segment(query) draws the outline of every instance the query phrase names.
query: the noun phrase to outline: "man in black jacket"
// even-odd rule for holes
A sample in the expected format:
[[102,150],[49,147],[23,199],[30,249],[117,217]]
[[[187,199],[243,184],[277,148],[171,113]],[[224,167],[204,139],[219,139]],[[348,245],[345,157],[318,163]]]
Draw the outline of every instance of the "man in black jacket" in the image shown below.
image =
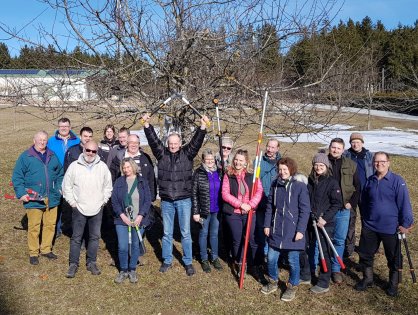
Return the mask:
[[206,133],[206,125],[210,120],[204,115],[201,120],[201,127],[197,129],[190,142],[182,147],[181,144],[181,137],[176,133],[169,135],[167,139],[167,148],[159,139],[152,125],[150,125],[150,114],[145,114],[142,118],[144,122],[144,131],[152,151],[158,162],[158,176],[159,194],[161,198],[161,208],[164,230],[162,242],[162,254],[163,262],[159,270],[162,274],[172,267],[173,254],[172,256],[174,220],[175,214],[177,211],[182,238],[181,239],[183,251],[183,262],[185,266],[187,275],[192,276],[195,272],[192,262],[192,243],[190,230],[191,208],[192,184],[193,160],[197,154],[203,143]]

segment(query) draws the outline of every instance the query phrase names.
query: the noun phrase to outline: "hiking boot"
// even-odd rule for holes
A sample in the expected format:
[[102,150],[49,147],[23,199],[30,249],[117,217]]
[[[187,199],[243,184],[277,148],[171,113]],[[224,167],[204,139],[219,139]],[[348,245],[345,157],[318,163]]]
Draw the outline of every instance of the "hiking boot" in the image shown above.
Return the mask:
[[74,278],[76,273],[78,269],[78,265],[74,263],[70,263],[68,271],[66,275],[67,278]]
[[96,263],[94,262],[90,262],[92,263],[87,264],[87,270],[91,272],[92,275],[100,275],[101,273],[100,269],[98,268]]
[[135,270],[132,270],[128,272],[129,279],[130,283],[136,283],[138,282],[138,278],[137,274]]
[[343,277],[341,272],[333,272],[332,275],[332,281],[336,284],[341,284],[343,281]]
[[399,276],[399,271],[390,271],[389,274],[389,284],[387,289],[386,290],[386,294],[389,296],[394,297],[398,296],[398,292]]
[[37,256],[30,256],[30,257],[29,261],[31,265],[37,265],[39,264],[39,260]]
[[52,252],[50,252],[46,254],[41,254],[41,256],[48,258],[50,260],[55,260],[59,257],[56,255],[51,251]]
[[217,270],[222,270],[223,268],[222,266],[219,258],[216,258],[216,259],[212,261],[212,263],[213,267]]
[[296,292],[298,288],[297,286],[294,286],[289,283],[288,282],[286,290],[282,296],[281,299],[282,301],[289,302],[293,300],[295,298]]
[[205,273],[209,273],[211,272],[211,268],[208,260],[205,260],[201,262],[202,269]]
[[316,285],[312,287],[311,286],[310,290],[312,293],[319,294],[325,293],[329,291],[329,288],[324,288],[317,285]]
[[307,280],[300,279],[299,285],[310,285],[311,283],[311,279],[307,279]]
[[162,263],[159,269],[159,272],[164,273],[168,271],[168,268],[169,270],[172,266],[172,264],[170,264]]
[[123,282],[124,280],[128,278],[128,273],[125,271],[120,271],[119,273],[114,280],[115,283],[119,284]]
[[363,272],[363,279],[357,283],[354,287],[355,290],[360,291],[364,291],[368,288],[373,286],[373,268],[371,267],[365,267],[364,271]]
[[260,291],[262,293],[267,295],[274,292],[278,289],[278,281],[275,281],[270,279],[267,284],[262,287]]
[[195,274],[195,270],[192,264],[188,265],[185,266],[187,276],[193,276]]

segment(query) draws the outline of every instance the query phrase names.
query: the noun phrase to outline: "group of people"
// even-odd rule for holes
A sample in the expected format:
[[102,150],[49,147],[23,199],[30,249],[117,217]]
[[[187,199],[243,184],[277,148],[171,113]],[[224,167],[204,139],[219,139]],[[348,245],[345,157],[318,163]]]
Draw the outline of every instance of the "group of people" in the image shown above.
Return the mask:
[[[253,211],[248,242],[248,269],[262,284],[261,292],[268,295],[278,289],[280,256],[286,258],[290,269],[286,290],[280,298],[284,301],[294,300],[299,284],[315,284],[309,289],[316,294],[328,292],[331,280],[338,284],[344,281],[340,264],[333,251],[333,246],[340,257],[350,258],[355,250],[355,227],[357,206],[360,210],[362,226],[358,250],[364,278],[354,287],[361,292],[373,285],[373,259],[382,241],[390,272],[387,294],[393,296],[398,295],[399,257],[397,232],[408,233],[413,223],[412,209],[405,181],[390,170],[390,156],[384,152],[372,153],[364,147],[364,138],[359,132],[350,136],[350,148],[346,151],[344,140],[338,137],[331,140],[328,153],[316,153],[312,160],[312,169],[308,177],[298,172],[296,160],[279,154],[280,145],[278,139],[269,139],[260,162],[260,176],[254,181],[250,168],[251,161],[247,150],[241,149],[233,151],[234,143],[230,137],[222,138],[221,154],[208,148],[202,149],[200,165],[193,171],[194,160],[204,143],[208,118],[203,116],[189,143],[183,145],[181,136],[176,133],[168,134],[166,146],[159,138],[150,122],[150,114],[143,114],[144,131],[157,165],[157,177],[151,157],[141,150],[139,137],[121,127],[117,135],[112,124],[105,127],[103,140],[99,144],[94,141],[92,128],[82,127],[79,140],[71,130],[70,120],[61,117],[55,135],[48,140],[47,132],[42,131],[35,134],[33,146],[19,156],[12,178],[17,197],[23,202],[28,214],[28,240],[30,263],[36,266],[39,254],[53,260],[58,257],[52,252],[53,238],[62,234],[59,208],[72,212],[68,278],[73,278],[79,267],[79,258],[84,235],[86,239],[86,267],[94,276],[101,273],[96,263],[102,217],[106,211],[111,211],[117,238],[119,271],[114,281],[119,284],[128,278],[133,284],[138,281],[136,270],[139,257],[144,254],[143,238],[145,227],[152,225],[152,203],[156,198],[158,189],[163,226],[161,274],[172,268],[174,219],[177,212],[183,253],[182,260],[187,276],[195,275],[192,252],[191,221],[199,225],[198,241],[201,267],[204,272],[211,272],[211,266],[219,271],[223,269],[219,253],[220,233],[227,258],[237,275],[241,274],[245,239],[249,213]],[[267,261],[267,280],[264,276],[265,260]],[[42,239],[39,243],[42,225]]]

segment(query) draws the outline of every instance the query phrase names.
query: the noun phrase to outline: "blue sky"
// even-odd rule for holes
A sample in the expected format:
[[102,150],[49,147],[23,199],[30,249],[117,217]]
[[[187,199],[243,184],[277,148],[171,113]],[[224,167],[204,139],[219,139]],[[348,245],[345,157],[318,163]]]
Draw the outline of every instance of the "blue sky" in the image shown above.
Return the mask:
[[[349,17],[356,21],[361,21],[365,16],[369,16],[375,24],[376,20],[381,20],[387,29],[391,29],[396,28],[399,23],[403,25],[412,25],[418,18],[418,0],[346,0],[334,21],[335,25],[340,20],[347,21]],[[20,34],[29,36],[35,42],[39,41],[39,35],[35,30],[34,26],[45,25],[49,30],[53,24],[55,34],[66,34],[65,28],[61,22],[64,18],[61,16],[57,16],[55,10],[48,7],[40,1],[36,0],[4,0],[0,12],[0,23],[20,31]],[[20,45],[16,40],[12,40],[0,30],[0,42],[5,42],[8,46],[11,54],[14,55],[18,54]]]

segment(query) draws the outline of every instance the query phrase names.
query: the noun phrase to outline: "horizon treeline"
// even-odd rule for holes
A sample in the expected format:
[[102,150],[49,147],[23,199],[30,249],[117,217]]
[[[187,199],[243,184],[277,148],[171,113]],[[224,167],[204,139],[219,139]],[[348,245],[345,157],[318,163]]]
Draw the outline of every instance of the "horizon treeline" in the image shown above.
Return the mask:
[[[280,80],[283,85],[294,82],[301,85],[317,80],[326,73],[326,79],[314,89],[312,93],[328,90],[336,91],[336,86],[343,87],[351,93],[363,93],[370,90],[374,93],[400,91],[406,92],[418,90],[418,20],[411,26],[400,25],[392,30],[387,30],[381,20],[374,23],[368,16],[358,23],[350,19],[337,25],[306,31],[306,35],[300,37],[288,47],[282,47],[277,30],[271,25],[265,24],[255,28],[251,27],[241,29],[239,56],[245,64],[245,51],[256,41],[262,49],[251,56],[257,59],[255,74],[265,82],[275,85]],[[6,44],[0,42],[0,69],[88,69],[94,67],[111,69],[118,65],[119,57],[105,52],[100,56],[90,54],[77,45],[72,51],[59,50],[51,44],[46,47],[25,45],[20,50],[19,55],[12,57]]]

